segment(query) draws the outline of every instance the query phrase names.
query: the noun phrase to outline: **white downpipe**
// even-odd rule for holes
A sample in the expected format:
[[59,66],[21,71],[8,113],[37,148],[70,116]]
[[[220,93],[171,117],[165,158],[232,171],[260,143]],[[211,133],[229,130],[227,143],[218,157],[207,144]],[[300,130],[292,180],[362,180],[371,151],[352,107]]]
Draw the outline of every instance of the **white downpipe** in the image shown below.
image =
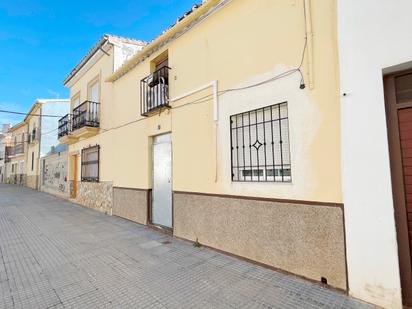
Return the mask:
[[218,135],[217,137],[218,132],[217,127],[218,129],[218,118],[219,114],[218,109],[218,80],[213,80],[213,81],[181,95],[170,99],[171,102],[175,102],[192,95],[196,93],[206,89],[212,87],[213,93],[213,119],[214,123],[213,128],[213,135],[214,155],[214,159],[213,157],[215,168],[215,182],[217,182],[218,174],[218,164],[217,160],[218,146]]
[[304,0],[305,4],[306,26],[307,46],[306,50],[307,54],[308,78],[309,82],[309,89],[313,89],[314,87],[313,61],[313,37],[312,22],[311,5],[311,1],[309,0]]

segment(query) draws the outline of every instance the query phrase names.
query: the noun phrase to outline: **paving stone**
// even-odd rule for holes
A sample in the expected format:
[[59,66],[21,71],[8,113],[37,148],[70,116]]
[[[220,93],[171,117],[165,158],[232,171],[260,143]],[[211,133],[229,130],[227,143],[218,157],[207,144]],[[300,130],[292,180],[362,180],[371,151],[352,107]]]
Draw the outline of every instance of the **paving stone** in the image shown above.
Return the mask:
[[310,308],[367,309],[373,307],[341,293],[290,275],[273,271],[206,248],[195,248],[189,243],[117,217],[112,217],[49,195],[21,187],[0,184],[0,309],[28,308],[32,309],[91,308],[272,308]]

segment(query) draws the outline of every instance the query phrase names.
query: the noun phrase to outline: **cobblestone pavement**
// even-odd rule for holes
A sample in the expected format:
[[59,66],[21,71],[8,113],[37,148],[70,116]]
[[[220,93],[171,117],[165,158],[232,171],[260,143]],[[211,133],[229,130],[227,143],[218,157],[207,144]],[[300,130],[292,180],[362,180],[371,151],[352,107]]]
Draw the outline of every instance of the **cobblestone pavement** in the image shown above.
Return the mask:
[[170,237],[129,221],[99,213],[46,194],[16,186],[0,185],[0,308],[234,308],[373,308],[368,305],[334,291],[292,276],[272,271],[205,248],[195,248],[190,243]]

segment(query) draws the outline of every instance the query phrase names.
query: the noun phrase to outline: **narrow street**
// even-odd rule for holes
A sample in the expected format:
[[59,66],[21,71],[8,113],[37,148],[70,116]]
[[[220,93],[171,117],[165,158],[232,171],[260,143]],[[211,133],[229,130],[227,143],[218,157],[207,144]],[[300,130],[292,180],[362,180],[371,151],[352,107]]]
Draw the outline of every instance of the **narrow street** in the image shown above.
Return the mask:
[[190,243],[173,238],[132,222],[100,213],[49,195],[21,187],[0,184],[0,308],[373,308],[368,305],[335,291],[293,276],[283,274],[204,248],[195,248]]

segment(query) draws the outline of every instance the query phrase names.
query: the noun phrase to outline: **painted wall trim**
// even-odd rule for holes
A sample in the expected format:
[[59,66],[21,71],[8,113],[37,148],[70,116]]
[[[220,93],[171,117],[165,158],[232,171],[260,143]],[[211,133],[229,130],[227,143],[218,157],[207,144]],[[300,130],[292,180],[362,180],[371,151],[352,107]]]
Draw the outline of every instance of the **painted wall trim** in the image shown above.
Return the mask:
[[338,207],[343,210],[344,204],[340,203],[328,202],[313,201],[301,200],[286,199],[270,198],[250,196],[244,196],[224,194],[205,193],[201,192],[174,191],[172,192],[175,194],[185,194],[198,195],[215,197],[226,198],[236,199],[253,200],[259,201],[276,202],[290,204],[300,204],[313,206],[317,206]]

